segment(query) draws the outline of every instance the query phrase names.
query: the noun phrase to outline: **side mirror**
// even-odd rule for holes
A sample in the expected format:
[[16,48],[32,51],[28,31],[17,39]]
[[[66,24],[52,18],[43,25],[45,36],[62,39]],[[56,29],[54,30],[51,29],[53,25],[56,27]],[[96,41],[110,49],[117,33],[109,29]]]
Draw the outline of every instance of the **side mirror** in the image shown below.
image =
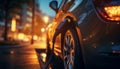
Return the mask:
[[49,7],[55,11],[57,14],[58,10],[58,2],[56,1],[51,1],[49,5]]

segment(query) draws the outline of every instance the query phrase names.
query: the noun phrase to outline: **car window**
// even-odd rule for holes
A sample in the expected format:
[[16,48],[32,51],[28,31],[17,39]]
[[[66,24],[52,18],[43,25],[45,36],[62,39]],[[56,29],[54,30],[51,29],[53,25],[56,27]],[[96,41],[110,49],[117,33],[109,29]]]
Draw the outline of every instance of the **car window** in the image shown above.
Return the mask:
[[83,0],[75,0],[74,4],[72,5],[68,11],[70,11],[70,12],[74,10],[76,7],[77,9],[77,6],[81,4]]

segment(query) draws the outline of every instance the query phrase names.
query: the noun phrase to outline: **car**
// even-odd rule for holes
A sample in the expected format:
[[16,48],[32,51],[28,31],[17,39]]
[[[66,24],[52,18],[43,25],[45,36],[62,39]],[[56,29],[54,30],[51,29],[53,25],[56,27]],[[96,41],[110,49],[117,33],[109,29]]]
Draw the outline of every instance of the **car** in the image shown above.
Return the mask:
[[49,5],[51,9],[52,9],[55,11],[56,15],[53,20],[52,23],[49,24],[46,29],[47,33],[46,34],[47,47],[46,54],[47,52],[46,63],[46,69],[120,69],[120,0],[57,0],[52,0]]

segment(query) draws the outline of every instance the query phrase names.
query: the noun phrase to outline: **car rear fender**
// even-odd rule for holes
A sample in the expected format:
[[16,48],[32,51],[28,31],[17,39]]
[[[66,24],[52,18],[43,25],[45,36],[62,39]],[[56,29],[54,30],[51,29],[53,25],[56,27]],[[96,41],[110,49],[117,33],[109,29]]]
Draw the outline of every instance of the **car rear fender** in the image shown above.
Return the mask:
[[[75,31],[76,31],[78,37],[79,38],[80,48],[82,52],[83,58],[85,63],[85,52],[84,53],[83,40],[82,39],[81,31],[78,25],[76,19],[72,17],[68,16],[66,18],[71,20],[68,20],[68,22],[71,21],[71,24],[69,25],[75,28]],[[68,24],[69,24],[69,23]]]

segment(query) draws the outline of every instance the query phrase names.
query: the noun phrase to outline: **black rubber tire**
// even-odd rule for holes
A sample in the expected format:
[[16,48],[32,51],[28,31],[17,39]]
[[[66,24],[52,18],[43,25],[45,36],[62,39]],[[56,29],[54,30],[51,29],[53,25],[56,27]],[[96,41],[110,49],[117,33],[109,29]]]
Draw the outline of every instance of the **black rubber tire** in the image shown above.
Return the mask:
[[[48,63],[50,59],[52,60],[50,62],[47,69],[63,69],[64,66],[63,65],[62,59],[59,56],[56,56],[54,53],[52,53],[51,49],[51,50],[49,45],[51,45],[49,44],[49,40],[47,39],[47,51],[46,52],[47,52],[46,63]],[[52,54],[53,54],[53,55]],[[52,56],[51,55],[52,55]]]
[[[62,42],[63,46],[62,49],[63,47],[62,53],[63,51],[63,62],[65,62],[64,48],[65,44],[64,46],[65,42],[65,38],[66,39],[68,38],[66,37],[70,35],[72,38],[70,39],[73,39],[74,45],[74,50],[73,48],[74,52],[74,56],[73,65],[72,69],[80,69],[84,69],[84,63],[81,49],[81,44],[80,44],[78,36],[76,31],[74,27],[69,27],[64,34],[63,38],[62,36],[63,40],[63,44]],[[66,62],[64,65],[64,69],[70,69],[72,68],[66,67],[68,68],[65,68],[66,64],[65,66]],[[69,52],[69,51],[68,50],[68,52]]]

